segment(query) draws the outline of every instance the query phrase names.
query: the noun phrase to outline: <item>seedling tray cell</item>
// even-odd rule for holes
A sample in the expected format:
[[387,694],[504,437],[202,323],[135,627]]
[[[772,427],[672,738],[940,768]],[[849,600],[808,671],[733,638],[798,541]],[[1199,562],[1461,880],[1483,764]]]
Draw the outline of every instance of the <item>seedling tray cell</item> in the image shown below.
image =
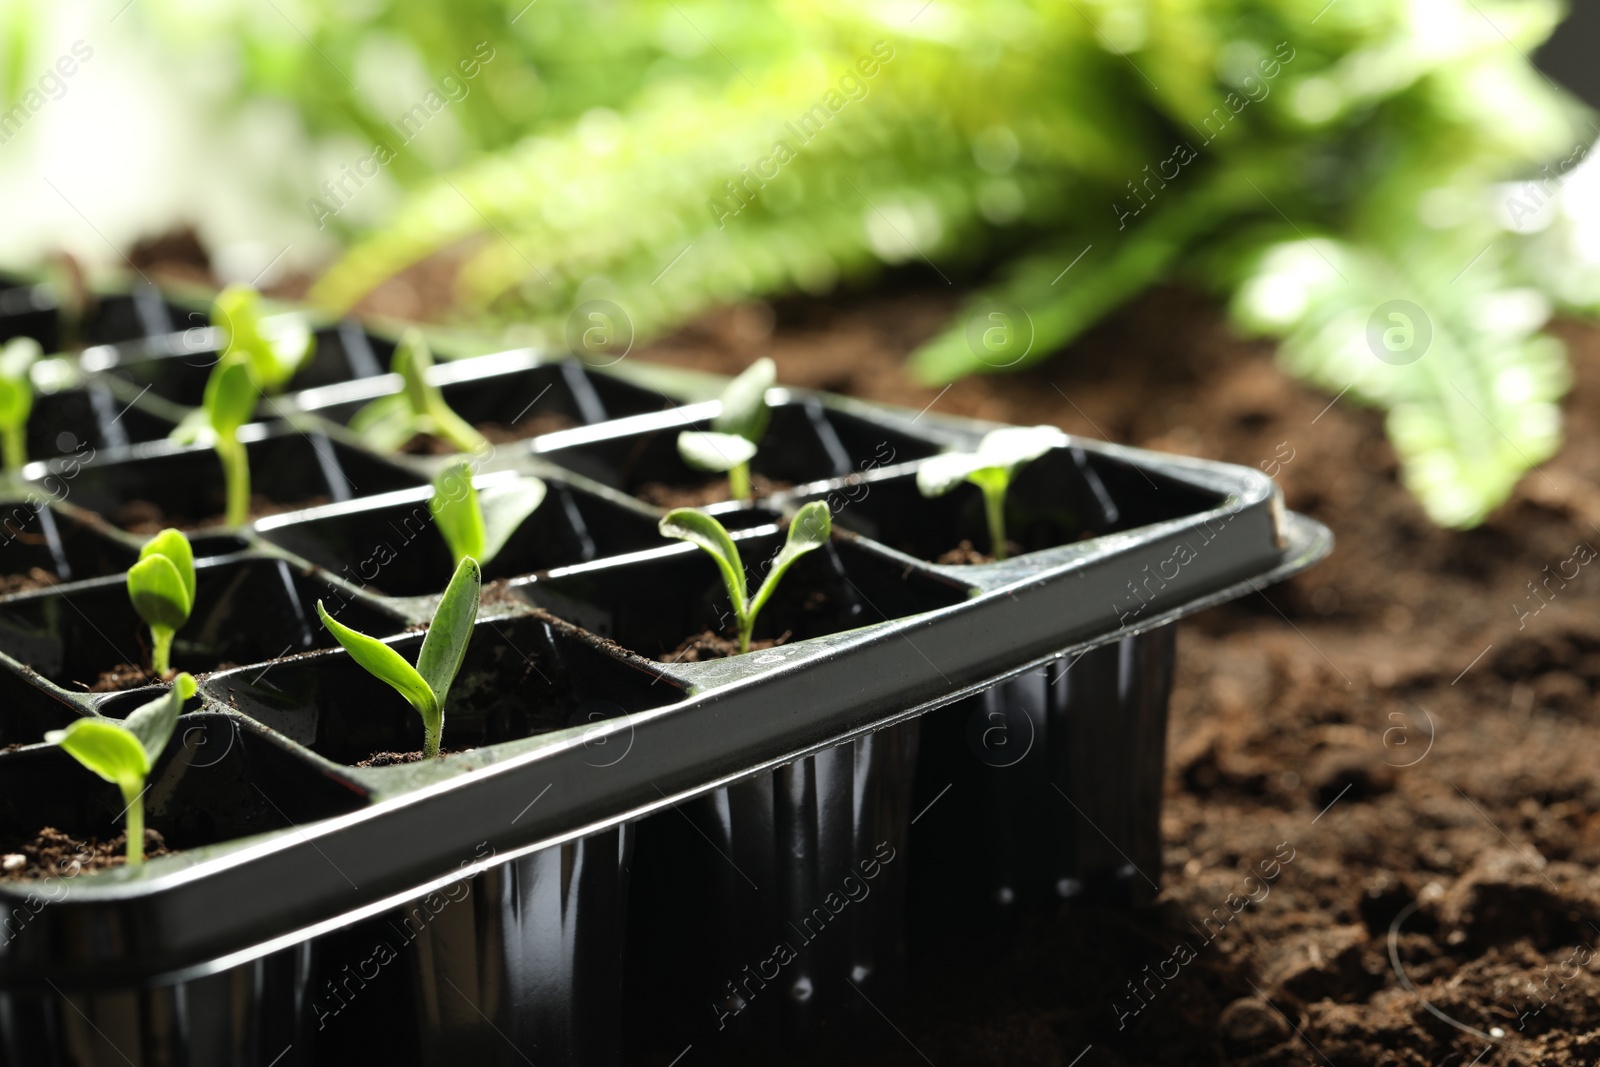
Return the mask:
[[[407,624],[405,618],[350,595],[348,588],[282,559],[250,558],[233,560],[201,560],[197,565],[196,599],[188,624],[180,631],[173,647],[173,668],[202,674],[224,666],[266,663],[296,653],[335,645],[317,618],[313,607],[320,598],[338,607],[340,620],[363,630],[396,631]],[[148,650],[141,648],[142,625],[127,595],[124,578],[116,576],[13,597],[0,605],[0,648],[48,680],[66,689],[87,689],[103,671],[147,661]]]
[[[427,503],[434,491],[424,488],[397,492],[265,519],[255,527],[265,540],[377,593],[393,596],[417,596],[442,593],[455,567],[447,546],[433,522]],[[660,545],[656,515],[551,477],[546,499],[483,570],[485,582],[653,548]],[[473,480],[480,490],[504,480],[504,476],[486,475]]]
[[[179,850],[141,866],[79,875],[61,900],[31,910],[26,882],[0,881],[0,922],[26,914],[24,932],[0,943],[0,1045],[14,1063],[119,1062],[81,1021],[87,1016],[150,1063],[349,1063],[366,1020],[406,1020],[373,1040],[393,1062],[612,1063],[650,1041],[627,1021],[661,1017],[651,1034],[736,1061],[847,1034],[862,1004],[845,982],[892,1003],[918,923],[1008,911],[1077,894],[1141,900],[1138,872],[1158,871],[1159,782],[1174,619],[1308,567],[1330,548],[1326,529],[1284,511],[1273,483],[1258,472],[1061,437],[1015,481],[1010,508],[1011,559],[986,562],[987,532],[975,490],[924,500],[914,485],[921,462],[949,447],[971,448],[989,427],[777,387],[755,468],[758,500],[712,501],[757,582],[802,504],[827,501],[835,534],[792,567],[757,623],[754,652],[700,661],[685,640],[727,628],[730,605],[714,564],[698,548],[657,535],[667,491],[703,492],[709,479],[678,457],[677,433],[710,427],[719,382],[625,362],[604,370],[521,350],[437,365],[434,380],[466,419],[515,429],[474,460],[479,489],[526,474],[545,478],[549,495],[487,572],[482,611],[447,710],[442,759],[405,763],[422,739],[417,713],[328,639],[314,605],[414,658],[452,564],[426,505],[445,455],[376,455],[347,426],[360,407],[395,390],[391,343],[351,322],[320,325],[317,357],[243,432],[255,490],[270,506],[242,528],[208,526],[224,509],[220,465],[211,448],[137,439],[176,423],[203,388],[215,331],[179,323],[88,352],[59,417],[97,451],[84,462],[40,452],[6,502],[14,566],[51,568],[62,585],[0,597],[0,829],[29,836],[48,824],[104,841],[117,831],[118,795],[41,738],[81,714],[124,716],[158,690],[84,693],[102,670],[144,659],[122,572],[154,525],[194,530],[199,598],[173,659],[201,681],[152,780],[149,824]],[[726,988],[833,895],[855,893],[872,861],[871,893],[837,911],[754,1000]],[[405,927],[420,905],[432,918],[330,1015],[367,938]],[[1033,738],[1023,757],[1000,767],[974,721]],[[95,390],[125,406],[126,441],[110,438]],[[911,820],[949,782],[972,798]]]
[[[482,618],[452,691],[445,750],[477,748],[641,713],[682,699],[681,689],[616,661],[571,628],[537,616],[490,617]],[[209,695],[334,763],[355,764],[383,752],[412,753],[422,746],[421,720],[405,701],[339,651],[303,656],[262,667],[246,667],[214,674],[203,686]],[[424,636],[391,623],[395,649],[413,661]],[[403,777],[413,773],[412,766],[393,770]],[[367,773],[395,777],[386,770],[374,770]],[[374,622],[366,632],[385,632]]]
[[164,299],[159,292],[149,286],[138,286],[125,293],[99,296],[90,306],[74,337],[64,324],[57,295],[51,287],[42,283],[8,287],[0,293],[0,341],[26,335],[38,341],[49,353],[74,343],[81,345],[105,345],[171,333],[192,325],[190,309]]
[[[221,336],[204,313],[188,311],[186,324],[170,331],[142,335],[114,344],[102,344],[84,351],[82,363],[86,370],[106,375],[163,400],[189,407],[200,405],[211,369],[220,359]],[[356,323],[346,321],[313,329],[315,343],[310,356],[290,382],[290,389],[307,389],[385,374],[394,349],[393,342],[364,332]],[[263,414],[274,414],[283,402],[273,396],[263,399]]]
[[[481,427],[497,443],[659,411],[669,402],[656,391],[588,370],[573,359],[550,364],[531,352],[507,352],[437,364],[428,379],[439,386],[448,405],[466,420]],[[284,402],[296,411],[313,414],[345,426],[371,401],[398,393],[403,386],[399,375],[386,375],[301,391]]]
[[121,574],[136,560],[137,550],[101,524],[79,513],[50,506],[39,506],[36,501],[15,502],[0,512],[0,568],[13,579],[25,578],[40,570],[59,583]]
[[[893,464],[926,457],[940,450],[938,442],[889,426],[872,423],[843,410],[830,409],[814,397],[785,399],[775,390],[771,422],[751,466],[753,473],[780,484],[799,485],[841,478]],[[553,436],[540,442],[538,448],[542,458],[629,494],[637,495],[651,487],[682,491],[696,489],[717,478],[689,467],[678,454],[677,439],[680,432],[708,430],[718,407],[714,402],[683,406],[664,413],[618,422],[613,427]]]
[[[216,452],[204,445],[182,446],[159,442],[100,454],[88,462],[54,461],[30,465],[25,472],[29,480],[76,508],[96,513],[107,521],[148,535],[165,526],[192,528],[205,524],[220,525],[226,497]],[[280,423],[249,425],[239,432],[249,457],[252,493],[264,498],[275,510],[348,500],[427,484],[424,475],[326,436],[315,429],[301,430]]]

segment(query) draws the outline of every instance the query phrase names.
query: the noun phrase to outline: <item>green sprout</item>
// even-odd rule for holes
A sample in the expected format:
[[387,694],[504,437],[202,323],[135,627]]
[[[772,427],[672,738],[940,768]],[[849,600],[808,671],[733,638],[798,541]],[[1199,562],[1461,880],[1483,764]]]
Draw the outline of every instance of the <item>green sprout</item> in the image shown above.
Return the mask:
[[159,532],[142,547],[139,558],[127,573],[127,589],[134,608],[150,629],[152,641],[151,670],[156,676],[164,676],[169,671],[170,652],[175,632],[185,624],[193,607],[196,583],[192,549],[186,537],[178,530],[169,528]]
[[237,436],[238,429],[248,421],[255,409],[259,396],[259,389],[245,360],[236,354],[224,357],[212,371],[205,390],[202,409],[213,438],[213,446],[223,467],[226,487],[225,523],[235,526],[244,524],[249,518],[250,480],[247,451]]
[[246,360],[253,378],[262,393],[281,392],[313,352],[314,336],[300,316],[284,316],[273,320],[270,329],[261,312],[259,293],[247,286],[233,285],[223,290],[215,299],[212,310],[212,323],[227,336],[222,356],[239,355]]
[[401,376],[405,387],[398,393],[378,398],[361,409],[351,421],[350,427],[373,447],[385,452],[397,451],[416,434],[431,434],[444,439],[461,452],[483,454],[491,450],[488,441],[471,425],[450,408],[438,387],[426,379],[434,361],[422,333],[414,328],[407,330],[398,343],[392,361],[392,370]]
[[426,634],[415,668],[389,645],[340,624],[327,613],[320,599],[316,607],[324,626],[362,668],[389,685],[412,704],[422,718],[425,727],[424,758],[439,757],[445,706],[448,692],[462,664],[478,611],[480,592],[480,568],[477,561],[469,557],[461,560],[439,603]]
[[16,337],[0,348],[0,442],[5,468],[16,471],[26,464],[26,425],[32,410],[34,398],[31,369],[44,353],[38,342],[28,337]]
[[487,567],[521,525],[542,504],[547,492],[546,484],[537,478],[525,477],[487,487],[481,493],[473,487],[470,467],[462,461],[446,468],[435,479],[435,491],[429,502],[430,513],[451,551],[456,566],[469,556]]
[[737,547],[725,528],[711,515],[692,509],[675,509],[660,519],[659,530],[664,537],[692,542],[711,556],[721,572],[735,615],[740,653],[748,652],[756,618],[775,591],[782,576],[797,559],[827,542],[831,532],[831,515],[825,502],[814,501],[800,508],[791,522],[785,544],[771,563],[768,574],[753,597],[748,595],[744,567]]
[[686,464],[698,470],[727,473],[731,499],[749,499],[752,493],[749,465],[766,430],[770,415],[765,395],[776,379],[776,365],[768,357],[757,360],[727,385],[720,397],[721,409],[713,421],[711,431],[685,431],[678,436],[678,452]]
[[143,863],[144,827],[143,795],[146,779],[173,734],[183,704],[197,693],[197,684],[189,673],[179,673],[168,692],[136,709],[120,722],[99,716],[77,719],[65,729],[47,732],[45,741],[58,745],[87,769],[119,787],[126,809],[126,855],[129,866]]
[[922,495],[930,498],[944,495],[965,481],[977,486],[983,494],[993,559],[1006,559],[1005,500],[1011,481],[1022,467],[1060,444],[1061,432],[1050,425],[1024,428],[1012,427],[995,430],[985,435],[974,452],[948,452],[929,458],[917,472],[917,486]]

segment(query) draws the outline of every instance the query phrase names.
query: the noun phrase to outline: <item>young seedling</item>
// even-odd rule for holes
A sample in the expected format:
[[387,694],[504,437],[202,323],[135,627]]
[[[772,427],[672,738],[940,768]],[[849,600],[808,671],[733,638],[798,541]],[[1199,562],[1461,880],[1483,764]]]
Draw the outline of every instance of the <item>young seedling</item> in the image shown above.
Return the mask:
[[429,502],[430,511],[457,564],[470,557],[487,566],[521,525],[543,503],[547,490],[545,483],[537,478],[526,477],[488,487],[480,493],[473,485],[470,467],[464,461],[445,468],[435,479],[435,492]]
[[173,733],[183,704],[197,692],[197,684],[189,673],[179,673],[168,692],[134,710],[121,722],[98,716],[76,720],[65,729],[47,732],[45,740],[59,745],[84,767],[120,788],[126,811],[126,855],[129,866],[143,863],[144,825],[143,794],[147,777]]
[[150,629],[152,641],[151,670],[156,676],[164,676],[169,671],[170,652],[175,632],[185,624],[193,607],[196,582],[192,549],[186,537],[177,529],[164,529],[142,546],[139,558],[127,573],[127,588],[134,608]]
[[248,365],[241,356],[231,355],[223,358],[212,371],[205,390],[202,410],[211,433],[213,446],[224,469],[226,492],[225,522],[229,525],[242,525],[248,520],[250,499],[250,479],[247,452],[236,433],[253,415],[260,394]]
[[26,464],[26,424],[32,410],[34,397],[31,369],[44,353],[38,342],[28,337],[17,337],[6,343],[0,350],[0,447],[3,451],[4,465],[8,470],[17,470]]
[[973,453],[949,452],[929,458],[918,471],[917,487],[924,497],[940,497],[965,481],[976,485],[983,493],[992,555],[995,560],[1006,559],[1005,500],[1009,485],[1020,469],[1060,443],[1061,432],[1051,426],[1013,427],[996,430],[985,435]]
[[401,392],[374,400],[359,411],[350,423],[351,429],[380,451],[391,452],[398,450],[415,435],[425,433],[443,438],[460,451],[480,455],[489,451],[490,444],[478,431],[450,408],[438,387],[426,380],[433,363],[430,349],[419,330],[411,329],[403,335],[394,353],[391,369],[403,379],[404,387]]
[[748,499],[752,494],[749,465],[765,432],[770,416],[765,393],[775,383],[776,369],[772,359],[762,358],[757,360],[730,382],[721,395],[721,410],[712,422],[712,431],[685,431],[678,436],[678,452],[686,464],[698,470],[728,474],[731,499]]
[[785,544],[772,561],[768,574],[753,597],[748,595],[744,568],[738,549],[726,530],[715,518],[703,512],[691,509],[675,509],[663,517],[658,528],[664,537],[692,542],[710,555],[720,570],[734,610],[740,654],[749,652],[751,637],[758,614],[774,593],[783,575],[796,560],[826,543],[831,533],[831,515],[825,502],[815,501],[801,507],[790,524]]
[[426,759],[439,756],[447,693],[461,666],[477,614],[480,594],[480,569],[476,559],[462,558],[437,608],[426,635],[415,668],[389,645],[337,623],[326,611],[320,599],[316,607],[324,626],[362,668],[393,688],[415,708],[423,720],[425,732],[423,754]]
[[299,316],[285,316],[271,321],[271,328],[261,314],[260,295],[249,286],[233,285],[223,290],[215,299],[212,310],[212,323],[227,336],[223,356],[239,355],[244,358],[259,389],[268,394],[281,392],[306,361],[314,348],[314,336]]

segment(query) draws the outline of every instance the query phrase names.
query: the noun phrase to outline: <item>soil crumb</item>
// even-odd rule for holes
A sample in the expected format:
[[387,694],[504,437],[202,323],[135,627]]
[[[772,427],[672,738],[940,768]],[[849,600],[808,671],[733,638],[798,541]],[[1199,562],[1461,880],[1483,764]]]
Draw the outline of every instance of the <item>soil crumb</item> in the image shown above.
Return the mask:
[[[737,640],[708,630],[686,639],[671,653],[658,658],[658,662],[671,663],[698,662],[732,657],[740,654]],[[749,651],[753,652],[782,645],[792,637],[791,632],[786,631],[776,639],[752,640]]]
[[[489,422],[478,423],[475,427],[491,444],[508,444],[576,427],[582,424],[567,416],[557,413],[532,414],[511,425]],[[432,434],[416,434],[400,448],[402,452],[413,455],[442,456],[459,454],[461,450],[449,441]]]
[[[661,508],[698,508],[730,500],[729,481],[725,477],[692,487],[655,482],[645,483],[636,490],[635,495],[646,502]],[[759,499],[792,488],[792,483],[773,480],[762,475],[752,473],[751,481],[754,498]]]
[[87,687],[87,691],[97,693],[117,692],[149,685],[158,684],[165,680],[139,665],[123,663],[101,672],[95,682]]
[[[135,499],[124,504],[112,516],[112,521],[121,528],[135,534],[151,536],[166,528],[185,530],[207,529],[226,526],[225,515],[215,514],[198,520],[180,513],[169,513],[153,502]],[[330,502],[330,498],[324,494],[289,503],[275,502],[260,494],[253,494],[246,521],[251,522],[270,516],[322,506]]]
[[[30,840],[0,852],[0,881],[40,880],[48,877],[69,878],[84,872],[125,866],[127,839],[125,831],[103,841],[97,838],[79,839],[52,827],[45,827]],[[167,847],[160,832],[147,828],[144,833],[144,851],[147,859],[172,854],[176,851]]]
[[[970,565],[985,564],[997,562],[992,554],[979,550],[971,541],[963,539],[958,546],[943,553],[932,561],[937,564],[946,565]],[[1022,553],[1022,546],[1016,542],[1007,540],[1007,548],[1010,558]]]
[[59,578],[56,573],[40,567],[32,567],[25,573],[6,575],[0,575],[0,596],[9,595],[49,588],[59,583]]
[[[370,768],[396,766],[426,762],[427,758],[420,749],[406,752],[383,751],[374,753],[365,759],[357,762],[355,767]],[[461,749],[441,750],[441,756],[450,755],[469,750]]]

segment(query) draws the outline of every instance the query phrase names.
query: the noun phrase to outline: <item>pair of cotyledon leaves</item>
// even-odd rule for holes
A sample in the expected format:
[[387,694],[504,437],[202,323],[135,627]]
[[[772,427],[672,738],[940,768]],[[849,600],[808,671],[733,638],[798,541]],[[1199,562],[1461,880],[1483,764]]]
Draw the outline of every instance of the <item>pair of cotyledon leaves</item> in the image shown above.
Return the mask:
[[984,436],[974,451],[942,453],[926,460],[918,470],[916,484],[924,497],[940,497],[965,481],[986,489],[1003,491],[1020,468],[1062,443],[1063,434],[1055,427],[1041,425],[1032,427],[1008,427],[992,431]]
[[711,556],[720,571],[743,632],[747,632],[756,617],[775,591],[782,576],[800,557],[826,543],[831,533],[831,516],[826,502],[815,501],[800,507],[791,523],[785,543],[771,563],[766,577],[754,596],[749,595],[744,566],[737,546],[723,525],[710,515],[694,509],[674,509],[660,520],[659,529],[664,536],[693,543]]
[[456,562],[469,557],[487,565],[496,556],[519,527],[542,503],[547,493],[546,483],[536,478],[524,477],[498,482],[479,490],[474,487],[469,466],[463,462],[448,467],[435,478],[435,494],[429,499],[429,509]]
[[195,597],[196,579],[192,547],[186,537],[177,529],[165,529],[153,537],[141,548],[139,558],[127,573],[127,586],[130,599],[137,613],[153,629],[177,630],[186,622],[192,609]]
[[472,631],[479,607],[481,575],[478,561],[469,557],[460,561],[441,599],[425,637],[415,668],[388,644],[344,626],[329,615],[320,600],[316,608],[324,625],[360,666],[398,691],[421,715],[435,746],[449,689],[459,671]]
[[180,673],[166,693],[136,709],[120,722],[98,716],[76,720],[65,729],[46,733],[46,741],[59,745],[81,764],[104,779],[119,786],[125,797],[137,796],[155,762],[169,741],[184,703],[197,692],[197,684],[190,674]]
[[727,384],[720,397],[720,412],[714,419],[711,431],[685,431],[678,436],[678,447],[681,457],[691,468],[724,473],[751,460],[771,418],[765,394],[776,382],[776,367],[771,359],[761,358]]

